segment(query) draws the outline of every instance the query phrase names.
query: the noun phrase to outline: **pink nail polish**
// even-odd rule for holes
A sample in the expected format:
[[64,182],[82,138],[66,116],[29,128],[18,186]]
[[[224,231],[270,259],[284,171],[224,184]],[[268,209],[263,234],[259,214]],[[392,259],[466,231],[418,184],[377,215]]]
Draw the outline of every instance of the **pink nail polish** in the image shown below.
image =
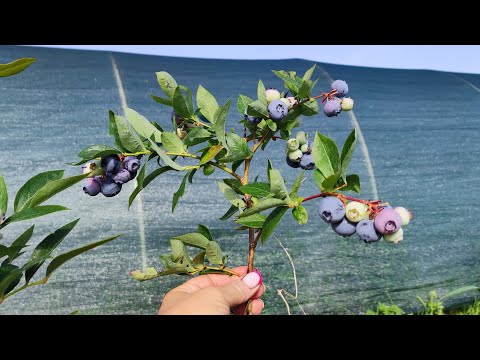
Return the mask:
[[262,283],[263,281],[263,277],[259,270],[256,268],[255,267],[254,272],[256,272],[260,277],[260,282],[258,283]]
[[252,289],[261,283],[261,275],[258,273],[254,271],[255,272],[248,273],[242,280],[248,287]]

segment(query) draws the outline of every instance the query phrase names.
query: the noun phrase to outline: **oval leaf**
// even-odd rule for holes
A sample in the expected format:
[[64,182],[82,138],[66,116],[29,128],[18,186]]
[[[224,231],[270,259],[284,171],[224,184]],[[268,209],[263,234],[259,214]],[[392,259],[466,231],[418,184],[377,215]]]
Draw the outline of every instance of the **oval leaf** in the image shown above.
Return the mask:
[[222,251],[218,243],[214,241],[210,241],[207,246],[206,249],[206,256],[208,260],[211,264],[222,265],[223,263]]
[[267,217],[265,215],[261,214],[257,213],[259,214],[254,214],[249,216],[240,218],[236,220],[236,222],[250,228],[262,228]]
[[221,145],[216,145],[211,147],[210,147],[206,153],[201,157],[200,164],[198,165],[202,165],[208,162],[216,156],[224,147]]
[[38,191],[48,183],[51,181],[58,180],[62,178],[64,174],[64,170],[52,170],[54,171],[49,171],[38,174],[31,178],[18,190],[14,203],[14,211],[17,212],[25,208],[25,206]]
[[39,217],[44,216],[56,212],[60,211],[71,210],[67,208],[62,206],[54,205],[48,205],[44,206],[39,206],[22,210],[14,214],[5,220],[3,224],[0,225],[0,229],[11,223],[28,220]]
[[145,117],[134,110],[127,107],[125,107],[124,112],[127,120],[137,133],[141,136],[147,139],[152,138],[156,142],[161,142],[161,138],[162,132],[150,123]]
[[272,211],[266,219],[263,228],[262,232],[261,239],[263,245],[266,241],[271,235],[275,229],[278,224],[281,220],[285,213],[288,209],[288,207],[278,207]]
[[198,108],[199,106],[201,112],[209,122],[214,123],[215,119],[215,113],[219,107],[218,103],[213,95],[207,90],[200,85],[199,85],[196,96],[197,100]]
[[207,249],[206,248],[210,240],[206,237],[203,235],[199,233],[188,233],[190,234],[185,234],[180,236],[176,236],[172,238],[183,242],[185,244],[195,247],[203,249]]
[[162,89],[168,97],[173,98],[174,93],[176,88],[177,88],[177,83],[173,77],[168,73],[164,71],[161,71],[156,73],[158,83]]
[[245,194],[247,194],[251,195],[255,197],[265,197],[270,195],[271,194],[270,189],[270,184],[261,182],[255,182],[240,187],[240,190]]
[[0,217],[2,217],[5,213],[6,215],[8,204],[8,195],[6,185],[4,179],[2,175],[0,175]]
[[5,77],[17,74],[24,70],[29,66],[37,60],[34,58],[21,58],[6,64],[0,64],[0,77]]
[[116,129],[118,133],[119,140],[125,149],[132,153],[145,151],[146,149],[142,141],[139,136],[130,124],[125,118],[121,116],[115,115],[115,119]]
[[184,147],[183,143],[177,135],[169,132],[164,132],[161,134],[161,138],[163,146],[165,147],[167,151],[179,155],[177,154],[182,154],[186,153]]

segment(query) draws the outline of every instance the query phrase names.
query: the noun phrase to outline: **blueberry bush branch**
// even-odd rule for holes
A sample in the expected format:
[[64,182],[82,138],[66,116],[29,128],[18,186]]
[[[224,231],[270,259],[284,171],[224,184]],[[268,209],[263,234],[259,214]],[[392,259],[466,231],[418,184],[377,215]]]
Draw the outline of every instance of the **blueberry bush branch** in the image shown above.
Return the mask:
[[[83,188],[87,194],[94,196],[100,193],[108,197],[114,196],[120,192],[124,183],[136,178],[137,185],[129,199],[129,207],[138,194],[156,178],[167,172],[184,174],[178,189],[172,195],[172,212],[201,168],[204,176],[210,176],[217,168],[229,175],[216,183],[230,206],[220,220],[224,221],[234,217],[237,228],[248,232],[248,270],[253,272],[255,252],[258,242],[265,243],[289,209],[300,226],[308,222],[308,210],[301,204],[319,198],[319,215],[340,236],[350,236],[355,233],[367,243],[376,242],[383,237],[388,242],[398,243],[403,237],[402,227],[410,221],[411,215],[405,208],[391,208],[387,203],[358,199],[342,193],[349,192],[361,193],[359,175],[348,173],[348,167],[354,151],[357,136],[355,128],[347,138],[340,153],[334,140],[316,131],[310,140],[304,131],[293,133],[293,129],[301,126],[302,117],[317,116],[322,104],[324,115],[330,118],[337,116],[343,111],[351,111],[355,102],[348,96],[348,84],[343,80],[335,80],[328,91],[321,91],[319,95],[312,95],[318,80],[311,80],[316,69],[313,65],[301,78],[293,71],[272,71],[285,83],[283,92],[273,88],[266,89],[262,81],[258,82],[255,100],[243,94],[237,100],[238,119],[243,128],[240,135],[226,125],[231,106],[231,99],[221,106],[207,89],[199,85],[196,94],[196,105],[191,89],[180,84],[166,71],[156,73],[158,83],[166,96],[151,95],[152,99],[164,106],[173,108],[165,124],[150,121],[133,109],[124,108],[124,116],[109,112],[109,129],[115,146],[91,145],[79,153],[80,160],[73,165],[81,165],[86,179]],[[150,267],[143,272],[135,270],[130,274],[140,282],[170,274],[190,275],[217,272],[232,276],[232,271],[225,266],[226,257],[208,228],[199,223],[197,231],[173,237],[170,241],[172,253],[160,256],[164,268],[160,271]],[[270,141],[286,141],[286,164],[301,171],[289,190],[281,173],[269,159],[266,165],[266,180],[251,179],[251,166],[257,152],[266,149]],[[310,172],[321,193],[302,198],[297,194],[305,177],[305,170]],[[192,257],[189,252],[197,248],[197,254]],[[154,168],[147,175],[147,168]],[[243,175],[239,170],[243,165]]]

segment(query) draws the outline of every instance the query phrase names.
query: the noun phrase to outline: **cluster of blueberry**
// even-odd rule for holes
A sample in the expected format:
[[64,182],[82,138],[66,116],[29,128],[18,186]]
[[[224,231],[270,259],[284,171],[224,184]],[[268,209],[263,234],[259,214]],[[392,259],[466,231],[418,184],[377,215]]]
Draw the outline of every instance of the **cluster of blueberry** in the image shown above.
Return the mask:
[[[268,106],[268,111],[270,119],[276,122],[283,120],[287,116],[288,112],[297,102],[294,97],[282,98],[280,92],[273,88],[269,88],[271,89],[266,90],[266,95]],[[261,122],[262,118],[251,116],[245,113],[245,120],[251,123],[256,124]]]
[[348,111],[352,110],[354,103],[352,99],[346,96],[349,90],[348,85],[345,81],[341,80],[335,80],[331,86],[332,91],[325,97],[324,102],[325,100],[324,109],[324,113],[327,117],[331,117],[336,116],[342,111]]
[[299,167],[305,170],[311,170],[315,169],[315,164],[313,160],[312,152],[312,148],[313,142],[310,140],[308,140],[308,134],[303,131],[299,131],[295,138],[291,138],[287,140],[286,151],[286,161],[288,165],[294,168],[298,168]]
[[319,216],[326,222],[331,224],[333,230],[338,234],[344,237],[350,236],[356,233],[360,239],[368,243],[379,241],[383,237],[386,242],[398,244],[403,239],[403,231],[402,227],[408,224],[412,218],[412,213],[403,207],[397,207],[394,209],[390,206],[372,206],[356,201],[351,201],[346,204],[338,198],[334,196],[322,198],[319,205]]
[[117,155],[110,155],[102,158],[86,164],[82,168],[82,174],[89,174],[83,185],[83,189],[85,193],[91,196],[97,196],[100,192],[107,197],[112,197],[118,194],[121,190],[123,184],[135,178],[140,165],[139,159],[133,156],[129,156],[125,157]]

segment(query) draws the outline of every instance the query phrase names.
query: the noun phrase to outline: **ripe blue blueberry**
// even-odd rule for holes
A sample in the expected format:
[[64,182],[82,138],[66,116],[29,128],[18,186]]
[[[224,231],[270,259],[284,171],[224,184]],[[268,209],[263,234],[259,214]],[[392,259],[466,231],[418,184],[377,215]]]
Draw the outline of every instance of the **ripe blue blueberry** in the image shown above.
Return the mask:
[[350,222],[347,218],[343,218],[343,220],[337,223],[332,223],[331,226],[334,231],[339,235],[346,237],[350,236],[354,234],[356,230],[356,223]]
[[336,197],[330,196],[320,200],[318,212],[320,216],[325,222],[330,223],[337,223],[343,220],[345,213],[345,207],[343,203]]
[[334,95],[341,98],[347,95],[349,90],[347,83],[343,80],[336,80],[332,83],[331,88],[332,90],[336,90],[337,92],[338,93]]
[[288,113],[288,107],[282,101],[278,100],[273,100],[268,106],[268,111],[271,119],[275,121],[279,121],[285,118]]
[[394,233],[400,229],[402,225],[402,219],[400,215],[391,208],[385,208],[378,213],[375,218],[374,223],[376,228],[380,233],[385,234],[390,234]]
[[126,183],[131,180],[131,176],[130,172],[126,169],[122,169],[116,173],[112,176],[113,181],[114,181],[117,183],[123,184]]
[[140,160],[133,156],[129,156],[124,159],[124,168],[130,172],[136,172],[140,167]]
[[84,180],[83,187],[83,191],[87,194],[91,196],[95,196],[99,194],[101,190],[101,188],[100,181],[101,183],[100,177],[96,177],[92,178],[88,178]]
[[356,232],[360,239],[367,243],[375,242],[379,241],[382,237],[382,234],[376,230],[373,220],[363,220],[359,222],[358,222],[356,226]]
[[119,158],[118,155],[111,155],[109,156],[103,157],[101,160],[101,166],[105,172],[110,173],[116,173],[121,167],[121,163]]
[[120,192],[122,188],[122,184],[117,183],[113,180],[112,175],[108,174],[107,174],[106,178],[102,181],[101,186],[101,191],[104,196],[108,197],[112,197],[116,195]]
[[287,164],[291,167],[293,168],[297,168],[300,167],[300,163],[295,161],[290,160],[288,156],[287,155],[286,160]]
[[315,167],[315,163],[314,163],[312,154],[308,154],[307,153],[303,154],[301,159],[300,162],[300,167],[305,170],[313,170]]
[[245,120],[253,124],[257,124],[261,122],[262,120],[262,118],[251,116],[247,114],[244,115]]
[[333,97],[332,99],[326,101],[325,105],[324,106],[324,113],[327,117],[331,117],[336,116],[341,112],[341,107],[340,102],[338,98]]

